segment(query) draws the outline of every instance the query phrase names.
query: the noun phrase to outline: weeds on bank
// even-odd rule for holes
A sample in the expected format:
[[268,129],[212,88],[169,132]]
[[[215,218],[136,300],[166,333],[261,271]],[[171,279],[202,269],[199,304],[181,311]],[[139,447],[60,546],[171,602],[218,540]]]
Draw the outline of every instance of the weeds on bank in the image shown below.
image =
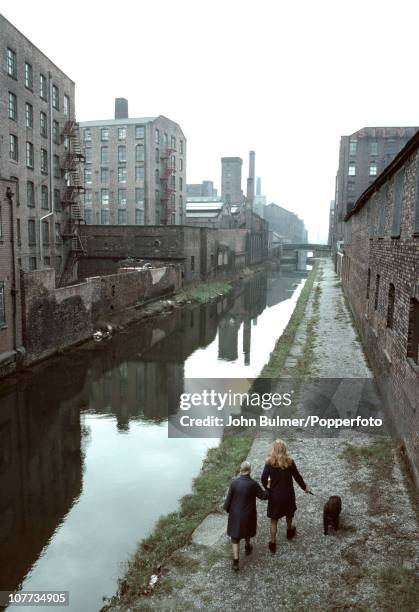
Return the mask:
[[[261,378],[276,378],[280,376],[283,370],[290,350],[294,342],[296,333],[299,325],[304,315],[309,298],[312,291],[318,268],[317,261],[307,278],[307,279],[298,299],[293,313],[283,333],[277,341],[274,349],[271,354],[268,362],[264,367],[260,375]],[[319,286],[319,292],[322,290]]]
[[198,285],[195,287],[190,288],[190,289],[182,294],[185,299],[198,302],[200,303],[204,303],[210,300],[226,294],[234,287],[230,282],[213,282],[206,284]]
[[152,534],[141,542],[135,555],[128,563],[125,577],[119,581],[119,595],[110,600],[110,604],[117,604],[122,601],[126,604],[142,595],[151,575],[159,572],[164,564],[181,548],[190,543],[192,534],[195,529],[208,514],[219,511],[219,505],[226,488],[239,465],[248,454],[254,435],[247,430],[239,434],[225,434],[218,447],[209,450],[200,473],[194,481],[192,494],[186,496],[181,499],[179,510],[160,518]]
[[417,609],[419,598],[419,582],[416,577],[413,569],[404,568],[403,566],[388,566],[379,573],[377,581],[382,591],[383,597],[388,610],[398,610],[402,612],[412,612]]
[[393,444],[390,438],[379,437],[372,442],[371,444],[364,446],[347,445],[345,449],[341,453],[340,457],[354,464],[358,463],[366,465],[377,465],[388,466],[394,464],[394,457]]

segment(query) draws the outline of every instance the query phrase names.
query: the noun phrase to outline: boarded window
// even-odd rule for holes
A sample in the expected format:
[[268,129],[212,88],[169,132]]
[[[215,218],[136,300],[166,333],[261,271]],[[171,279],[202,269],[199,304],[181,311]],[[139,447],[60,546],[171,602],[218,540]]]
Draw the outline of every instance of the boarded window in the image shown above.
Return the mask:
[[396,175],[394,180],[393,193],[393,209],[392,232],[392,237],[400,237],[401,219],[402,196],[403,190],[403,172],[399,171]]
[[409,318],[408,337],[407,352],[407,356],[411,359],[417,364],[419,364],[418,352],[419,344],[419,302],[416,298],[411,298],[410,301]]
[[380,276],[381,275],[377,274],[376,277],[375,293],[374,300],[374,309],[377,310],[378,306],[379,294]]
[[393,328],[394,314],[395,292],[395,287],[393,283],[390,283],[389,288],[388,296],[387,317],[387,327],[391,329]]

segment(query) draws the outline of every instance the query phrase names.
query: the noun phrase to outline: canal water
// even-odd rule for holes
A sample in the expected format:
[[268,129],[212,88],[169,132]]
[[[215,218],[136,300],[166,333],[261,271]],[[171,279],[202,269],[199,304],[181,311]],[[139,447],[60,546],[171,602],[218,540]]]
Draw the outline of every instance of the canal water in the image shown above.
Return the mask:
[[259,374],[293,310],[306,274],[294,271],[273,270],[253,277],[225,297],[202,306],[190,306],[154,320],[131,326],[107,342],[96,344],[88,343],[59,357],[47,361],[0,387],[0,590],[64,590],[70,592],[70,612],[95,612],[103,605],[102,597],[114,595],[126,561],[135,550],[137,542],[151,532],[159,516],[175,510],[181,496],[190,493],[193,478],[197,475],[208,448],[219,443],[217,439],[168,439],[167,416],[178,408],[174,403],[186,378],[253,378]]

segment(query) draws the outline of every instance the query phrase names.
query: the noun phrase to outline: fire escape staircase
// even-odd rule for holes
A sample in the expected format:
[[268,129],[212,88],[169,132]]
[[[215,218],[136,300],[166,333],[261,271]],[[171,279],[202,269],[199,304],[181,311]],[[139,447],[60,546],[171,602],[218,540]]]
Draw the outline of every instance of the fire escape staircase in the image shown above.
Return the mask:
[[80,171],[80,165],[83,164],[85,158],[82,152],[79,135],[79,127],[77,121],[66,121],[64,128],[63,135],[68,141],[69,145],[64,157],[62,165],[66,181],[66,186],[62,201],[62,206],[67,212],[67,221],[62,232],[62,238],[68,243],[68,254],[62,274],[59,281],[59,286],[64,286],[70,281],[73,275],[74,267],[80,254],[85,253],[86,249],[80,234],[80,225],[84,220],[80,200],[84,192],[84,188]]
[[165,225],[169,224],[171,216],[176,210],[175,204],[172,201],[172,195],[177,189],[170,184],[170,178],[175,174],[176,169],[171,160],[172,156],[177,150],[168,146],[161,154],[161,159],[164,166],[163,174],[160,179],[161,187],[161,201],[163,205],[161,220],[162,224]]

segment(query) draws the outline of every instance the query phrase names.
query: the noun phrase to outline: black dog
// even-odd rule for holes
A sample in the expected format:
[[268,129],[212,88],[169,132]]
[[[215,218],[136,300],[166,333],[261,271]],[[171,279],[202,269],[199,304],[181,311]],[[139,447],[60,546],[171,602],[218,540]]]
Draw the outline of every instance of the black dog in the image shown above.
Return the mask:
[[323,514],[323,518],[324,534],[327,535],[328,531],[328,525],[331,523],[336,531],[339,527],[339,517],[342,507],[342,502],[340,496],[331,496],[328,501],[324,506]]

